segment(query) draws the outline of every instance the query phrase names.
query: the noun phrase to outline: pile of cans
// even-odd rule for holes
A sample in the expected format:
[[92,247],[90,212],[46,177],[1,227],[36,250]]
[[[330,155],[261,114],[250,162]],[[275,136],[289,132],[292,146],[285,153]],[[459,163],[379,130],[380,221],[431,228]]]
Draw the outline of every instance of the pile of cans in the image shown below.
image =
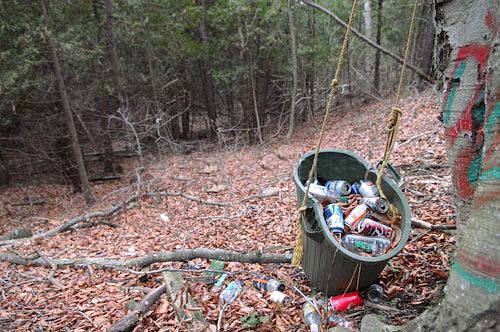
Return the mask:
[[343,180],[336,180],[322,181],[317,178],[311,178],[309,193],[319,201],[324,208],[324,215],[326,223],[330,231],[349,251],[365,256],[378,256],[387,252],[391,246],[394,238],[394,233],[391,222],[400,216],[387,217],[390,204],[385,198],[380,197],[377,187],[371,181],[359,180],[352,184]]

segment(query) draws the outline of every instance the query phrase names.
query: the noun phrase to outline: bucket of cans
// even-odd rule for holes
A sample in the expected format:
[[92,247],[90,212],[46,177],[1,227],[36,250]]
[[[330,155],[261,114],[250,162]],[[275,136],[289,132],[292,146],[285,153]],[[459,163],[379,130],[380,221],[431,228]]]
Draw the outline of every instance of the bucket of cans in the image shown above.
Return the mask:
[[385,198],[381,197],[375,184],[366,180],[359,180],[351,184],[343,179],[331,179],[324,181],[311,177],[309,194],[319,201],[324,208],[324,216],[327,227],[334,236],[345,248],[354,253],[366,256],[379,256],[384,254],[393,246],[394,232],[392,223],[398,216],[389,217],[388,212],[391,204]]

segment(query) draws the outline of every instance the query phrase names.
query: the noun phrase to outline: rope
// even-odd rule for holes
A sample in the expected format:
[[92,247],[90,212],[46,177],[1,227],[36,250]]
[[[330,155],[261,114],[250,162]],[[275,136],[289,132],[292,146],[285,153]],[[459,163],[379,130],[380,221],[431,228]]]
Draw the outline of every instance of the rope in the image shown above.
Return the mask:
[[[409,58],[410,51],[413,40],[416,17],[419,0],[415,0],[410,27],[409,28],[408,35],[403,64],[400,74],[399,84],[397,90],[393,107],[391,109],[388,124],[385,129],[388,133],[383,157],[381,166],[377,176],[376,185],[379,191],[381,197],[386,198],[385,194],[383,192],[381,184],[383,175],[393,150],[395,144],[397,140],[397,133],[402,113],[401,109],[399,108],[399,104],[402,92],[406,69]],[[390,203],[389,216],[394,216],[397,212],[396,208]]]
[[301,220],[304,210],[305,212],[311,183],[310,179],[317,176],[317,163],[320,149],[324,134],[326,130],[326,125],[329,113],[331,112],[333,102],[336,96],[336,94],[340,73],[348,47],[348,41],[354,20],[357,4],[357,0],[354,0],[352,6],[350,15],[341,50],[337,64],[334,77],[331,82],[331,90],[326,105],[319,137],[317,142],[312,166],[309,175],[309,181],[308,181],[305,194],[303,198],[301,206],[298,210],[296,220],[298,230],[297,235],[296,242],[292,259],[292,265],[299,266],[302,258],[303,250],[303,233]]

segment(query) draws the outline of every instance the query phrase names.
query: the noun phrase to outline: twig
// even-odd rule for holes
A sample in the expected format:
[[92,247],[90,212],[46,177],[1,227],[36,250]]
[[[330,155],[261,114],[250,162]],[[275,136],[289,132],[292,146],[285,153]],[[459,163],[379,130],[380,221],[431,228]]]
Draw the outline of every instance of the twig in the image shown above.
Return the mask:
[[385,311],[389,311],[397,313],[401,312],[399,311],[401,310],[394,308],[390,307],[379,304],[374,303],[369,301],[366,301],[365,304],[368,308],[369,307],[376,309]]
[[226,309],[229,304],[227,303],[223,305],[219,313],[217,324],[216,332],[220,332],[220,328],[221,329],[223,315]]
[[108,332],[116,332],[129,331],[136,326],[140,319],[140,315],[145,314],[149,309],[161,296],[166,290],[166,285],[164,284],[147,294],[143,300],[137,304],[135,306],[131,312],[117,322],[109,328]]
[[394,151],[395,151],[401,147],[408,144],[414,140],[421,137],[436,133],[437,131],[437,129],[427,132],[421,133],[411,137],[405,141],[395,146]]
[[229,203],[221,202],[207,201],[203,200],[200,198],[193,196],[180,192],[173,192],[161,191],[158,193],[162,196],[177,197],[182,197],[188,200],[196,201],[197,202],[202,204],[216,206],[225,207],[229,207],[230,205]]

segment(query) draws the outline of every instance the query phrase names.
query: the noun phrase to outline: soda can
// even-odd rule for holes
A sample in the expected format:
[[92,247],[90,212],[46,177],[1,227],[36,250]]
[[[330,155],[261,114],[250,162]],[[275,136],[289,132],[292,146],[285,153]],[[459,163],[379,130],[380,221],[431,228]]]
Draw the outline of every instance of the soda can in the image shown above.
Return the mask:
[[377,187],[370,181],[358,180],[360,181],[358,181],[352,185],[352,187],[351,191],[364,197],[379,197],[379,193]]
[[361,234],[371,236],[382,236],[386,238],[391,238],[393,231],[391,227],[382,224],[374,220],[367,218],[361,220],[357,225],[357,231]]
[[258,276],[252,280],[252,284],[256,289],[270,292],[279,291],[284,291],[285,289],[285,285],[277,280],[271,278],[266,276]]
[[368,205],[368,206],[372,211],[380,213],[385,213],[387,212],[389,208],[389,204],[387,200],[383,198],[375,197],[362,197],[360,201],[360,203]]
[[352,230],[356,229],[357,224],[366,216],[369,210],[369,207],[365,204],[360,204],[350,212],[348,216],[346,217],[344,221],[347,226]]
[[342,210],[339,205],[335,204],[329,204],[325,209],[325,220],[327,225],[329,229],[332,233],[343,233],[344,229],[344,219]]
[[290,298],[285,294],[279,291],[273,291],[270,295],[269,300],[281,306],[285,306],[289,304],[290,302]]
[[330,299],[330,304],[333,310],[340,312],[344,311],[358,305],[360,305],[364,302],[360,295],[360,291],[356,291],[348,293],[342,295],[332,296]]
[[325,185],[327,189],[340,195],[345,196],[349,195],[351,191],[351,186],[347,181],[341,180],[335,180],[333,181],[327,181]]
[[320,203],[329,199],[328,194],[328,190],[323,186],[317,183],[311,183],[309,189],[309,194],[317,199]]

